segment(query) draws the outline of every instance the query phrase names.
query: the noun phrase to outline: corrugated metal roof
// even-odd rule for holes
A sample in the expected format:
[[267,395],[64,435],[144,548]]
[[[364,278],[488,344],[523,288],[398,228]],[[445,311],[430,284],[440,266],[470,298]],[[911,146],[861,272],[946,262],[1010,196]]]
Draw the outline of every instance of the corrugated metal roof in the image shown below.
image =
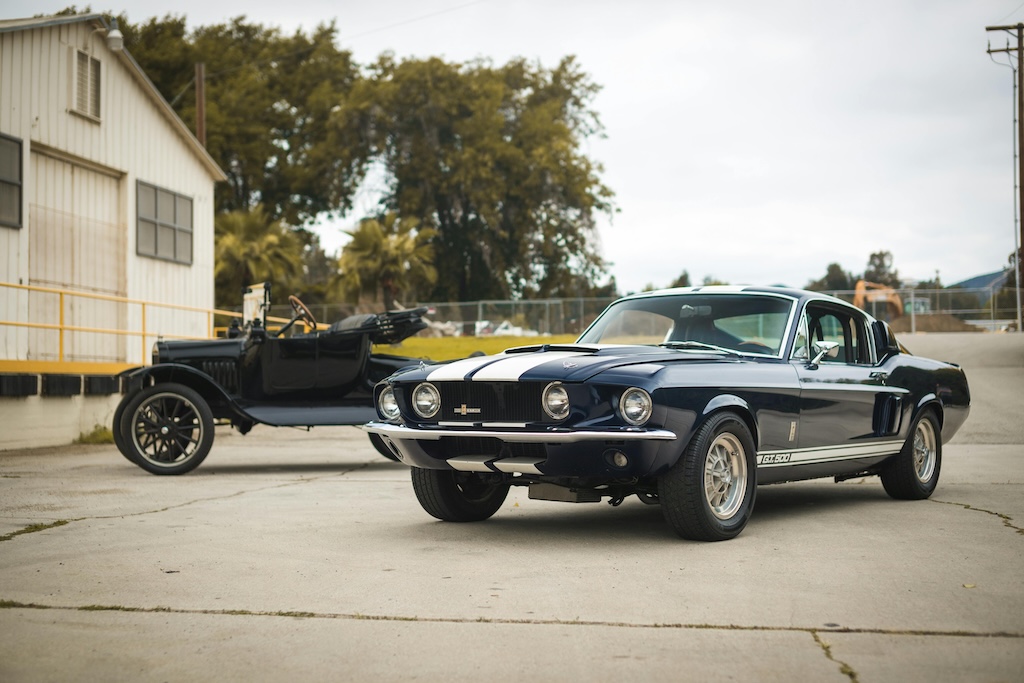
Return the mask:
[[[126,66],[146,96],[155,104],[171,125],[174,130],[179,134],[217,181],[226,181],[227,177],[217,163],[180,118],[127,50],[110,52]],[[51,16],[0,20],[0,33],[45,28],[69,23],[90,22],[98,28],[110,29],[102,14],[90,13],[73,15]]]

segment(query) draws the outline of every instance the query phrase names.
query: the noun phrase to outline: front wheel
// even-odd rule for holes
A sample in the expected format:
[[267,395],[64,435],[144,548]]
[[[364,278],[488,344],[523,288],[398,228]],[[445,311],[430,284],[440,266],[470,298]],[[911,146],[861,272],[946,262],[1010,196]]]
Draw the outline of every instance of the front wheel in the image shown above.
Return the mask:
[[756,451],[749,428],[737,414],[727,412],[714,415],[698,430],[677,463],[658,479],[658,491],[664,517],[680,537],[688,540],[719,541],[734,538],[742,531],[752,514],[756,491]]
[[411,471],[412,484],[418,501],[428,514],[443,521],[456,522],[473,522],[488,519],[502,506],[509,489],[509,482],[501,480],[500,475],[485,475],[447,470],[438,470],[413,467]]
[[174,475],[186,473],[196,468],[208,454],[214,438],[214,423],[212,413],[206,401],[194,390],[184,385],[169,383],[154,385],[139,392],[124,408],[119,427],[126,455],[133,462],[150,473],[161,475]]
[[891,498],[906,500],[920,500],[929,498],[937,486],[941,465],[941,441],[938,420],[933,411],[928,410],[919,416],[909,436],[900,453],[891,460],[881,472],[880,476],[884,489]]

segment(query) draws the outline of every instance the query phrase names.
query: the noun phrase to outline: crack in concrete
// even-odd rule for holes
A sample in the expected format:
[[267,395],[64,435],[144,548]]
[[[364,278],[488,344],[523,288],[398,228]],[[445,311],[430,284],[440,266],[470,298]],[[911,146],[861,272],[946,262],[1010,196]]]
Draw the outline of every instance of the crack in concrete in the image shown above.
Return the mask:
[[946,501],[931,499],[931,502],[960,507],[966,510],[985,513],[991,515],[1000,519],[1005,527],[1013,530],[1020,535],[1024,535],[1024,528],[1015,525],[1011,516],[1001,513],[972,506],[968,504],[951,501]]
[[[730,624],[652,622],[648,623],[622,622],[602,620],[475,617],[429,617],[394,615],[371,615],[359,613],[208,609],[171,608],[166,606],[146,607],[133,607],[117,605],[91,605],[77,606],[24,603],[12,600],[0,599],[0,609],[23,609],[73,611],[113,611],[148,614],[164,614],[301,618],[331,620],[410,622],[433,624],[543,625],[554,626],[577,626],[648,629],[708,630],[805,633],[811,635],[828,655],[827,644],[820,641],[819,633],[871,635],[1024,639],[1024,632],[870,628],[838,627],[768,626]],[[828,657],[842,665],[841,661]]]
[[858,683],[858,677],[856,671],[847,663],[841,660],[836,659],[832,652],[831,644],[823,640],[820,636],[818,631],[812,629],[811,634],[815,642],[821,649],[828,660],[838,665],[840,673],[846,676],[854,683]]
[[155,514],[186,507],[203,502],[227,500],[252,493],[289,487],[317,481],[341,475],[342,476],[367,468],[371,463],[367,462],[359,466],[320,476],[310,477],[304,477],[296,480],[263,487],[238,491],[230,494],[195,499],[157,509],[146,510],[128,513],[111,515],[98,515],[58,520],[50,523],[38,523],[29,525],[19,530],[0,536],[0,542],[11,540],[16,537],[66,525],[75,522],[125,518]]

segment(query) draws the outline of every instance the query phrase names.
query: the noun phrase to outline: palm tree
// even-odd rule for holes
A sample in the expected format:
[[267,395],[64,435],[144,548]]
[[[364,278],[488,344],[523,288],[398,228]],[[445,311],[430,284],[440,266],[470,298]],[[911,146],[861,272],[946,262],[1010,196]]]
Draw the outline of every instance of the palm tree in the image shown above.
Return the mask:
[[243,288],[253,283],[268,281],[272,282],[272,290],[289,294],[300,281],[303,265],[302,241],[289,228],[270,218],[261,205],[250,211],[234,211],[217,215],[215,222],[215,297],[220,305],[235,306]]
[[361,294],[367,294],[375,298],[380,290],[385,308],[394,307],[397,294],[413,289],[433,285],[437,279],[437,270],[433,264],[434,249],[430,242],[437,232],[428,228],[421,229],[415,220],[400,220],[396,212],[388,212],[383,217],[363,219],[356,230],[345,232],[353,239],[343,248],[339,263],[340,272],[335,283],[346,300],[357,303]]

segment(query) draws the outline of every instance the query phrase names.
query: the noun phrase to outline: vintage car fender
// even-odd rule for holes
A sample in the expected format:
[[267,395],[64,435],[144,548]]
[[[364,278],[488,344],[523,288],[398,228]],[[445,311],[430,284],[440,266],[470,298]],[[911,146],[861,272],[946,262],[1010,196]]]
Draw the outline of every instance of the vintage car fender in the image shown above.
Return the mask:
[[187,386],[195,390],[210,404],[231,406],[232,410],[245,418],[250,418],[235,403],[213,378],[206,374],[189,366],[175,363],[163,363],[151,366],[146,366],[126,371],[121,375],[126,384],[124,403],[134,394],[153,384],[174,382]]

